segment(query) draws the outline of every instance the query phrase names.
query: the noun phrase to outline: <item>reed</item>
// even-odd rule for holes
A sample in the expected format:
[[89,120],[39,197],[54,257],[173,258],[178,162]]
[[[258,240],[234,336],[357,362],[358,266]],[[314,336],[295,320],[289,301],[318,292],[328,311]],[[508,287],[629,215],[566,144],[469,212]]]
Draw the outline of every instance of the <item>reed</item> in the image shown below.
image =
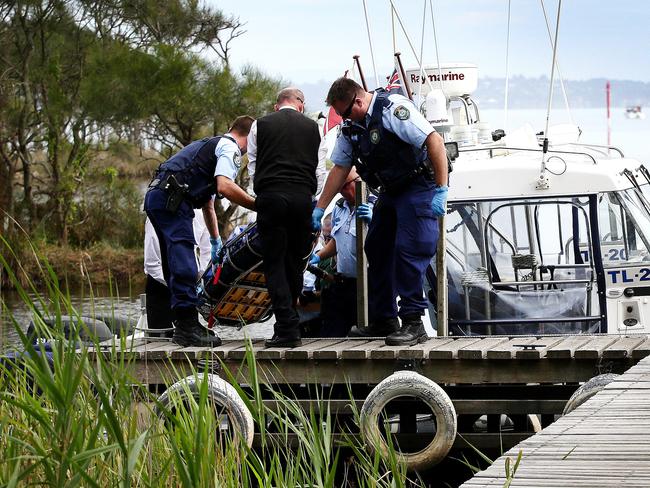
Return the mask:
[[[291,393],[270,390],[260,376],[251,350],[245,358],[249,378],[239,384],[225,369],[225,379],[235,387],[253,416],[260,439],[259,447],[251,450],[241,443],[220,434],[219,419],[207,394],[206,374],[200,376],[198,396],[185,395],[174,399],[175,409],[165,408],[145,384],[138,382],[131,374],[131,356],[119,353],[117,349],[96,355],[90,353],[98,344],[80,345],[79,336],[85,326],[66,293],[62,292],[55,274],[45,261],[40,261],[45,292],[39,292],[31,281],[24,288],[14,271],[9,268],[10,248],[0,235],[0,264],[33,314],[38,334],[50,340],[33,343],[2,302],[4,316],[20,337],[19,347],[0,361],[0,486],[115,487],[308,487],[354,486],[374,488],[420,486],[419,480],[410,480],[394,452],[386,461],[370,454],[357,435],[348,435],[342,443],[335,443],[333,433],[336,421],[328,408],[326,398],[319,399],[319,408],[302,409]],[[61,320],[63,314],[78,317],[67,338]],[[58,318],[54,329],[44,325],[43,312]],[[299,440],[297,447],[287,448],[289,434],[295,434]],[[167,384],[173,383],[180,378],[170,369]],[[275,402],[276,408],[269,408],[263,400],[270,396]],[[359,411],[352,414],[358,426]]]

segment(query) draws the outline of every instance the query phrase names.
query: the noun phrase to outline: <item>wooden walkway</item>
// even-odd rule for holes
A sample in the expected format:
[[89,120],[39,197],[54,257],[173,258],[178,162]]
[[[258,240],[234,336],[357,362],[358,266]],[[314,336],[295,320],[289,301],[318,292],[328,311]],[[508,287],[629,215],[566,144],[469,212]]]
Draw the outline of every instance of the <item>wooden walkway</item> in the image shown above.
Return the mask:
[[122,345],[108,340],[98,351],[91,350],[91,355],[102,354],[107,357],[119,355],[121,359],[130,359],[135,377],[154,383],[158,381],[164,383],[171,366],[176,375],[190,374],[197,364],[226,368],[246,379],[247,365],[244,359],[249,348],[255,356],[258,369],[269,383],[377,383],[396,371],[406,369],[414,370],[441,384],[491,384],[560,383],[583,382],[598,374],[609,372],[622,373],[650,354],[650,337],[643,335],[580,335],[576,336],[545,336],[434,338],[416,346],[386,346],[383,339],[372,340],[347,338],[335,339],[305,339],[301,348],[264,348],[264,340],[227,340],[218,348],[183,348],[167,341],[138,339]]
[[558,420],[541,432],[512,448],[485,470],[463,485],[468,488],[483,487],[502,487],[508,482],[505,473],[506,458],[510,458],[511,471],[520,450],[523,457],[508,487],[650,487],[650,357],[640,362],[574,411]]

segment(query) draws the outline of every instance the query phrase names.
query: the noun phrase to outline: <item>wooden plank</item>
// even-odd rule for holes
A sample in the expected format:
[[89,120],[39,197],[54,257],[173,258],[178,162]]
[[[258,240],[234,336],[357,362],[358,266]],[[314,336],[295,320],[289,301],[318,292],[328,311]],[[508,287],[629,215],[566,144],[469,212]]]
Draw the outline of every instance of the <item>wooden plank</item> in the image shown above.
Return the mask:
[[358,344],[350,344],[347,348],[342,351],[341,355],[342,359],[370,359],[372,350],[380,348],[386,344],[384,339],[379,340],[373,340],[369,342]]
[[590,338],[587,336],[571,336],[561,340],[559,343],[547,349],[546,355],[550,359],[568,359],[572,358],[576,349],[588,342]]
[[532,337],[520,337],[510,338],[508,341],[493,348],[487,352],[487,359],[512,359],[517,352],[523,349],[520,345],[525,345],[535,343],[536,339]]
[[285,352],[285,359],[290,360],[297,360],[312,359],[314,352],[322,348],[335,345],[347,340],[344,338],[334,338],[332,339],[320,339],[317,341],[307,344],[303,344],[302,346],[290,349]]
[[574,353],[574,359],[594,359],[602,357],[603,351],[617,340],[616,336],[595,336],[590,338],[590,340],[576,349]]
[[516,351],[515,355],[515,359],[537,360],[545,357],[549,348],[559,343],[563,339],[559,337],[541,337],[529,344],[531,347],[530,349],[522,348]]
[[228,352],[231,350],[239,348],[245,343],[243,340],[224,340],[221,346],[215,348],[203,347],[198,348],[194,347],[188,347],[172,352],[172,359],[187,359],[191,360],[196,359],[202,359],[207,357],[211,357],[221,359],[225,359]]
[[[284,358],[287,352],[292,351],[297,348],[275,347],[265,348],[256,351],[256,359],[261,360],[279,360]],[[306,347],[320,340],[321,339],[312,338],[308,339],[304,339],[300,348]]]
[[650,355],[650,337],[646,337],[641,344],[637,345],[632,353],[632,357],[635,359],[642,359]]
[[[355,212],[356,239],[355,243],[356,249],[356,276],[357,326],[368,326],[368,286],[367,263],[364,247],[365,242],[368,231],[368,223]],[[355,182],[355,202],[356,208],[367,202],[367,184],[361,180]]]
[[323,360],[325,359],[330,360],[342,359],[342,352],[347,349],[352,349],[352,348],[365,345],[375,341],[364,340],[358,341],[344,340],[336,344],[318,349],[313,352],[313,358]]
[[457,355],[458,359],[472,359],[476,360],[485,358],[488,350],[509,340],[507,337],[490,337],[488,338],[484,338],[479,341],[464,347],[458,350]]
[[429,359],[456,359],[459,350],[481,340],[481,338],[471,337],[465,338],[456,338],[451,342],[443,344],[430,350],[429,355]]
[[[511,486],[531,487],[536,486],[589,487],[604,486],[650,486],[650,465],[646,462],[650,455],[650,361],[650,356],[618,378],[573,412],[561,418],[538,434],[515,446],[490,466],[462,486],[501,486],[505,483],[503,467],[506,457],[511,457],[511,463],[520,450],[525,453]],[[573,347],[575,356],[579,358],[581,350],[591,360],[609,350],[613,360],[628,357],[646,339],[639,337],[612,337],[598,336],[578,347],[575,343],[558,345],[558,350],[566,351]]]
[[450,337],[434,337],[436,338],[431,338],[427,341],[423,343],[403,349],[399,350],[397,354],[397,359],[404,360],[423,359],[428,358],[431,350],[441,347],[452,342],[454,339]]
[[380,347],[374,349],[370,351],[370,355],[371,359],[384,360],[388,360],[397,359],[399,352],[408,348],[408,346],[389,346],[385,344]]
[[604,350],[602,357],[606,359],[619,359],[631,356],[633,350],[644,341],[644,337],[634,336],[629,337],[622,337],[618,339]]
[[138,349],[141,360],[154,360],[167,358],[171,357],[173,351],[182,349],[182,347],[172,342],[167,342],[165,343],[140,345]]
[[242,360],[246,356],[247,352],[247,348],[252,350],[253,354],[256,355],[258,351],[265,349],[265,340],[256,340],[249,343],[245,341],[241,347],[234,349],[228,350],[226,357],[232,360]]

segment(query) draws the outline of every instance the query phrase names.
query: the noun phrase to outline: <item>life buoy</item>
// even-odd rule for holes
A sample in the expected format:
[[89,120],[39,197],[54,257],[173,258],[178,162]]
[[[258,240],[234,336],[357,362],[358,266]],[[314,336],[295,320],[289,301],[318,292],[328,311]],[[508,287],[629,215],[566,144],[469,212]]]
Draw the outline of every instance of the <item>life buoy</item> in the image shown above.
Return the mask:
[[164,416],[164,411],[171,409],[189,395],[198,400],[201,385],[206,375],[208,400],[213,403],[223,408],[231,424],[233,433],[233,440],[239,439],[249,447],[252,447],[254,436],[254,424],[253,417],[233,386],[215,374],[205,373],[189,376],[171,385],[158,399],[157,412],[160,417]]
[[418,452],[411,453],[397,452],[398,456],[407,466],[409,470],[418,471],[433,466],[444,459],[453,445],[457,431],[457,417],[452,401],[443,389],[431,380],[417,373],[410,371],[399,371],[386,378],[371,391],[364,403],[360,413],[361,433],[366,443],[372,451],[378,452],[387,460],[389,452],[389,446],[383,436],[379,426],[379,416],[389,402],[399,397],[415,397],[427,404],[435,416],[436,424],[436,432],[432,441],[424,448]]
[[563,411],[563,415],[570,413],[604,388],[608,384],[618,377],[618,374],[608,373],[593,377],[578,388],[568,400]]

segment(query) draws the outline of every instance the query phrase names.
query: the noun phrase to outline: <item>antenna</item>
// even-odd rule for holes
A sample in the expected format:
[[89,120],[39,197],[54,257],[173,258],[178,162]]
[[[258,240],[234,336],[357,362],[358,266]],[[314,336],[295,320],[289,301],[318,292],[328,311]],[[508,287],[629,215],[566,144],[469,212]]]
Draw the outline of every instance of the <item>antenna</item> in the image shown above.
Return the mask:
[[555,35],[555,39],[553,45],[553,50],[551,74],[547,110],[543,144],[542,161],[540,171],[540,176],[536,186],[539,189],[548,189],[549,187],[548,180],[546,176],[546,165],[549,142],[548,137],[549,121],[552,102],[554,80],[556,63],[559,29],[562,0],[558,0],[558,6]]
[[377,70],[375,62],[374,51],[373,47],[372,40],[370,25],[368,15],[366,0],[363,0],[363,5],[366,24],[369,43],[370,49],[371,59],[373,67],[376,84],[377,88],[380,86],[378,76]]

